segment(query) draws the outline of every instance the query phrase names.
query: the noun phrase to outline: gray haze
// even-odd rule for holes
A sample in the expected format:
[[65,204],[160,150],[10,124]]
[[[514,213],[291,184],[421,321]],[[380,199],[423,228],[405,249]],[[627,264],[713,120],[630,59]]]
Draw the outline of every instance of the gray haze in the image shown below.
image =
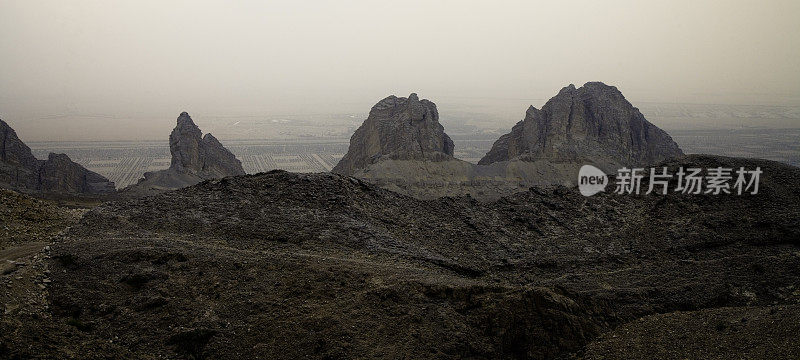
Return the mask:
[[81,139],[111,140],[165,138],[179,113],[185,110],[206,118],[292,114],[365,114],[374,103],[389,94],[407,95],[413,91],[438,103],[443,110],[472,106],[497,114],[502,128],[522,118],[526,105],[540,106],[563,86],[598,80],[617,86],[633,102],[800,105],[800,1],[774,1],[410,1],[64,1],[0,1],[0,116],[18,129],[23,139],[35,141]]

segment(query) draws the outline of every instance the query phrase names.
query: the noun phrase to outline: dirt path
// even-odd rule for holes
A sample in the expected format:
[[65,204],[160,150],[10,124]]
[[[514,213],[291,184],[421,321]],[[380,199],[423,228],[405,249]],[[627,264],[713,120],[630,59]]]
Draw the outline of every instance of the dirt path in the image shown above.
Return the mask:
[[35,242],[6,249],[0,250],[0,274],[6,274],[12,271],[17,265],[14,263],[19,259],[25,258],[33,255],[41,251],[46,246],[46,242]]

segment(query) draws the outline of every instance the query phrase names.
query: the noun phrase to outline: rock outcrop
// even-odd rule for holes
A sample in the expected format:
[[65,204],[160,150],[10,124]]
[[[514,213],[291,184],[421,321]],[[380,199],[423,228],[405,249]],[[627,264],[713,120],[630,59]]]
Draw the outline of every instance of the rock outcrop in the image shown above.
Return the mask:
[[683,154],[667,133],[648,122],[640,112],[630,104],[616,88],[599,83],[588,83],[579,89],[571,85],[563,89],[540,110],[530,106],[524,119],[514,126],[511,132],[498,139],[489,153],[476,165],[452,157],[453,144],[438,122],[438,113],[434,104],[427,100],[419,101],[414,93],[408,99],[391,96],[374,105],[368,118],[352,137],[348,152],[332,171],[338,173],[357,177],[391,190],[421,198],[467,195],[482,199],[491,199],[525,190],[532,186],[564,185],[570,186],[576,183],[579,168],[588,163],[612,174],[622,167],[643,166]]
[[169,168],[164,170],[145,173],[143,178],[136,184],[125,189],[126,193],[141,194],[181,188],[193,185],[205,180],[246,174],[240,161],[213,136],[209,133],[203,136],[201,131],[186,112],[182,112],[177,120],[177,124],[170,135],[169,140],[171,156],[171,164]]
[[208,133],[201,137],[202,133],[187,113],[183,111],[177,120],[177,125],[170,135],[170,151],[172,156],[170,169],[179,172],[193,173],[204,179],[219,178],[245,174],[240,161],[215,138],[212,134]]
[[352,136],[348,152],[332,171],[349,176],[379,161],[388,159],[402,160],[444,161],[453,159],[454,144],[439,122],[439,115],[435,104],[427,99],[419,100],[417,94],[412,93],[408,98],[389,96],[373,106],[368,117]]
[[500,137],[479,164],[486,165],[498,162],[518,160],[531,162],[541,160],[553,163],[590,163],[608,171],[615,171],[620,167],[643,166],[684,154],[668,134],[646,120],[639,110],[626,100],[618,88],[598,82],[590,82],[577,89],[572,85],[565,87],[539,110],[532,106],[527,110],[525,118],[514,126],[511,132]]
[[37,189],[38,168],[40,167],[40,161],[35,158],[27,145],[19,139],[15,131],[4,121],[0,119],[0,181],[5,187],[18,189],[22,188],[27,189]]
[[74,162],[65,154],[60,154],[50,153],[47,160],[43,162],[39,170],[39,190],[46,192],[58,193],[60,192],[73,193],[100,194],[113,193],[115,190],[115,184],[101,175],[86,169],[82,166]]
[[115,192],[115,184],[101,175],[91,171],[74,162],[65,154],[50,153],[47,160],[39,160],[34,157],[29,147],[20,140],[14,130],[4,121],[0,120],[0,186],[26,192],[35,192],[61,194],[107,194]]

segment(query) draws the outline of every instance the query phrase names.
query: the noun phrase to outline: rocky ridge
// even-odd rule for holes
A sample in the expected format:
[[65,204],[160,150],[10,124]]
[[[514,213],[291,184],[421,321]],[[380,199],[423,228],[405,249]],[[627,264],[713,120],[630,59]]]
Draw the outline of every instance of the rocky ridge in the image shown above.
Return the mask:
[[99,195],[115,193],[115,184],[99,174],[93,172],[74,162],[65,154],[50,153],[47,160],[39,160],[34,157],[29,147],[20,140],[14,130],[4,121],[0,119],[0,186],[25,192],[52,194],[80,194]]
[[531,106],[526,113],[525,119],[516,124],[510,133],[499,138],[486,156],[476,165],[454,158],[452,142],[438,122],[438,113],[434,104],[427,100],[418,101],[415,93],[407,99],[391,96],[376,104],[364,124],[352,136],[349,151],[332,171],[365,180],[391,190],[426,199],[448,196],[468,195],[483,200],[491,200],[536,186],[574,185],[581,165],[591,164],[611,174],[623,167],[641,166],[683,155],[676,143],[664,131],[649,123],[639,111],[631,105],[615,87],[590,82],[578,89],[571,85],[563,89],[539,110]]

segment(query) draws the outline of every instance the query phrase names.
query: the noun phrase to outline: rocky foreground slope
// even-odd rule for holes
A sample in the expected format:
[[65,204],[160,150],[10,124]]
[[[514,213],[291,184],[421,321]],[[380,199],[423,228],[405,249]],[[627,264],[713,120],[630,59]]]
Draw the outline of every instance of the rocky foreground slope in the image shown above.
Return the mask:
[[[5,307],[0,326],[0,353],[10,357],[107,358],[175,358],[368,359],[727,358],[795,358],[800,356],[800,196],[800,169],[768,161],[691,155],[665,164],[671,166],[762,168],[763,172],[758,195],[617,195],[604,193],[584,198],[573,188],[534,189],[485,204],[469,198],[417,199],[388,191],[357,179],[334,174],[294,174],[281,171],[207,181],[185,189],[96,207],[33,261],[29,284],[41,284],[43,304],[27,307]],[[1,278],[11,289],[28,280],[12,272]]]
[[38,194],[68,194],[99,195],[111,194],[115,192],[115,184],[101,175],[91,171],[74,162],[65,154],[50,153],[47,160],[40,160],[36,159],[27,145],[19,139],[15,131],[4,121],[0,119],[0,187]]
[[[44,242],[67,227],[77,224],[85,211],[84,209],[68,209],[43,200],[33,198],[10,190],[0,189],[0,251],[17,246],[38,242]],[[0,268],[7,264],[0,263]]]

